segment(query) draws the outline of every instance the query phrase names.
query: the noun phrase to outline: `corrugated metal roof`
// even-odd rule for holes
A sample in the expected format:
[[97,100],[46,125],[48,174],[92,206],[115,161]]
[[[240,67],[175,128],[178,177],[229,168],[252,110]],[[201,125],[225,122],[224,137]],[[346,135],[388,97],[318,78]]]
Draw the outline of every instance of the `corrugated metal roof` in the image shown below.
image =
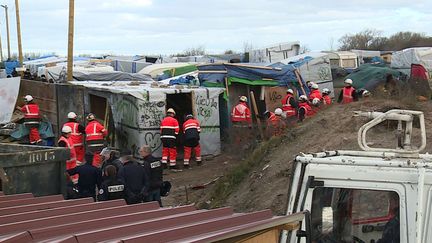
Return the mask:
[[210,242],[223,240],[287,224],[287,223],[300,221],[304,215],[273,217],[271,211],[267,210],[251,213],[234,213],[231,208],[222,208],[210,210],[198,210],[192,205],[174,207],[160,208],[157,202],[130,205],[126,205],[124,200],[118,200],[94,203],[92,198],[72,200],[63,200],[61,195],[34,198],[30,193],[21,195],[4,196],[0,195],[0,242],[115,242]]

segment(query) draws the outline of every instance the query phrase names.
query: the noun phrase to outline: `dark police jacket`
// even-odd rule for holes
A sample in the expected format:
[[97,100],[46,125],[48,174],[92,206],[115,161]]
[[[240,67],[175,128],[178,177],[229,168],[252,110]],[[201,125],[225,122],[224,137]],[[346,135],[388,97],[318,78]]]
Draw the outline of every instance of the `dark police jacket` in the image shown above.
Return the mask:
[[162,185],[163,181],[163,168],[161,162],[159,158],[156,158],[151,155],[148,156],[144,158],[143,159],[143,165],[142,165],[145,171],[149,176],[150,180],[150,186],[149,191],[158,190],[159,190]]
[[118,175],[119,179],[123,181],[125,186],[125,194],[126,198],[129,197],[135,197],[141,194],[141,196],[146,196],[148,192],[150,182],[149,177],[142,166],[138,163],[134,161],[127,161],[120,170]]
[[99,186],[101,182],[101,171],[97,168],[90,164],[84,163],[83,165],[75,167],[75,168],[68,170],[67,171],[69,175],[73,175],[77,174],[79,175],[78,184],[77,183],[80,196],[88,196],[93,195],[95,194],[96,186],[100,187]]
[[98,200],[100,201],[113,200],[120,199],[124,198],[124,184],[120,179],[109,177],[111,178],[108,178],[103,181],[99,190]]

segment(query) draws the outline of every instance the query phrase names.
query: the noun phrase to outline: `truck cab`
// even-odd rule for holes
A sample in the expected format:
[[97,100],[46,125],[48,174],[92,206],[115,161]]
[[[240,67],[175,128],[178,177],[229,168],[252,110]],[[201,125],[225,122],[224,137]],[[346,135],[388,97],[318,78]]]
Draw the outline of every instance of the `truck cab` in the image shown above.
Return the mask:
[[[391,110],[385,113],[375,112],[356,112],[357,115],[373,119],[359,129],[358,140],[362,151],[329,151],[312,154],[302,154],[296,157],[293,166],[293,171],[288,200],[287,215],[301,212],[305,212],[305,218],[300,223],[298,229],[290,232],[286,231],[282,234],[281,242],[355,242],[359,243],[408,242],[432,242],[432,155],[419,153],[426,147],[426,136],[423,112],[401,110]],[[366,138],[367,132],[372,128],[387,120],[397,122],[397,131],[398,145],[396,149],[386,148],[370,148]],[[413,124],[418,127],[420,144],[415,146],[411,142],[414,133]]]

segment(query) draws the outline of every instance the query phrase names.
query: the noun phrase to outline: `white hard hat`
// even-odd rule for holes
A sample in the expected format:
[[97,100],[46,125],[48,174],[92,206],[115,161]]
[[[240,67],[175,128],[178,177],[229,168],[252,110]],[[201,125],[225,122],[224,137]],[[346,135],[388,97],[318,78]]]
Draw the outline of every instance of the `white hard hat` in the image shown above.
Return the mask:
[[368,90],[364,90],[362,93],[362,96],[367,97],[371,94],[370,93]]
[[314,105],[318,105],[320,103],[320,99],[316,98],[315,97],[312,101],[313,106]]
[[72,131],[71,127],[67,126],[63,126],[62,131],[62,133],[71,133]]
[[279,116],[283,114],[283,112],[281,108],[276,108],[275,111],[275,115],[279,115]]
[[69,112],[67,116],[69,120],[70,119],[75,119],[77,117],[76,113],[72,112]]
[[240,99],[240,101],[245,102],[247,102],[247,97],[245,96],[241,96]]
[[31,95],[27,95],[24,97],[25,101],[29,102],[33,100],[33,97]]
[[327,94],[331,92],[330,91],[328,88],[324,88],[322,91],[322,92]]
[[173,108],[169,108],[167,111],[167,113],[171,113],[175,115],[176,113],[174,109]]
[[294,91],[292,89],[288,89],[287,92],[287,93],[294,94]]
[[314,82],[311,86],[312,89],[317,89],[320,87],[316,84]]
[[346,84],[352,85],[353,83],[354,82],[350,79],[347,79],[343,82]]
[[298,98],[301,100],[307,100],[307,96],[306,95],[302,95]]

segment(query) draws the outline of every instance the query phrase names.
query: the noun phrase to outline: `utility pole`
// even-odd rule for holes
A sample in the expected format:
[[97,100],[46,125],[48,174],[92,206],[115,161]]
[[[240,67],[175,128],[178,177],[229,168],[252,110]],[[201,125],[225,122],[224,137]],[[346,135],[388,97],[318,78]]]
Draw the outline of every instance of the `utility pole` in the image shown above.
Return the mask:
[[69,0],[69,23],[68,40],[68,44],[67,71],[67,81],[73,81],[73,49],[74,29],[74,0]]
[[22,66],[23,62],[23,58],[22,47],[21,36],[20,21],[19,4],[19,0],[15,0],[16,18],[17,30],[18,46],[19,62]]
[[1,33],[0,35],[0,62],[3,62],[3,53],[2,46]]
[[7,34],[7,38],[8,54],[8,58],[10,61],[11,56],[10,47],[10,38],[9,25],[8,10],[8,6],[6,5],[0,5],[2,7],[5,9],[6,22]]

